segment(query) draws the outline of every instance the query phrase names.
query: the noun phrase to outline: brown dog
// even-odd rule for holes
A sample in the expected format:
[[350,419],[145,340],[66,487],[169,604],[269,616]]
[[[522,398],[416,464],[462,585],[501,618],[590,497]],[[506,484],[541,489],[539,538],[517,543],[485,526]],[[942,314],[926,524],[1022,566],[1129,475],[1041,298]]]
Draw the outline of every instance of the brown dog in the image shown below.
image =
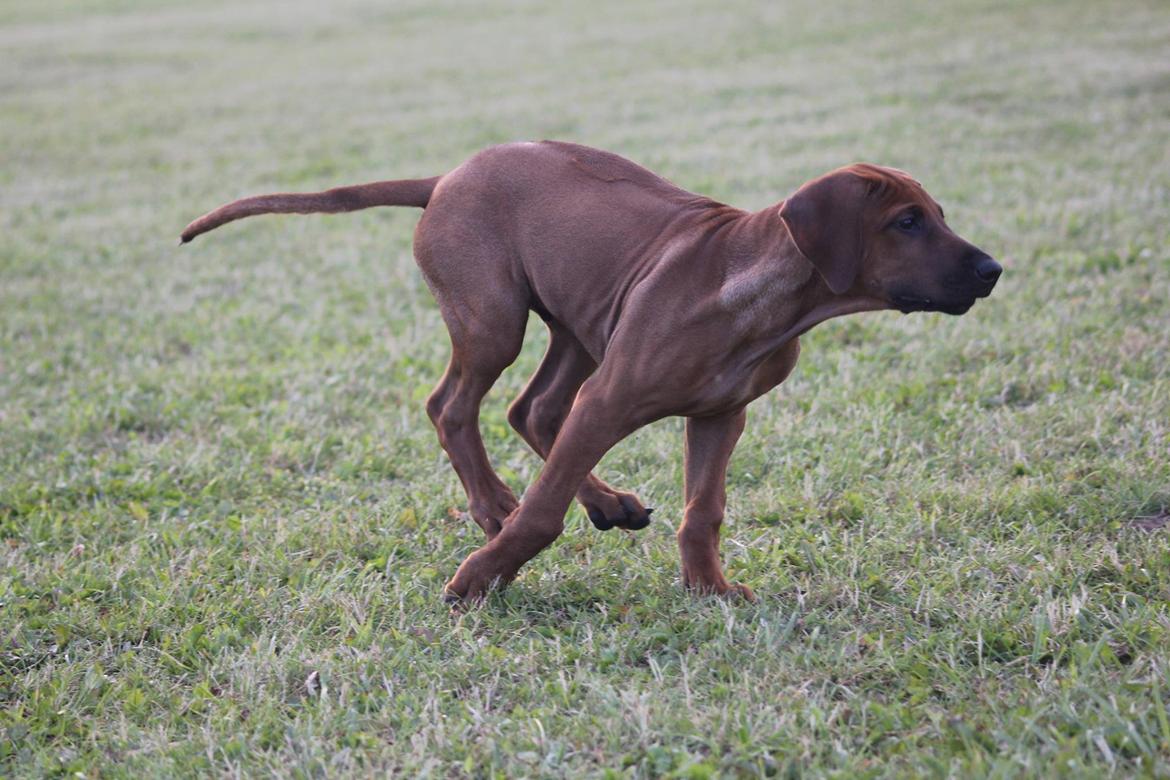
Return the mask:
[[[444,176],[352,186],[311,194],[276,194],[244,199],[218,208],[185,228],[182,242],[240,217],[277,212],[339,212],[389,205],[426,207],[415,233],[415,256],[449,328],[453,349],[448,367],[426,408],[468,496],[471,515],[487,534],[488,543],[467,557],[445,589],[451,603],[479,599],[493,584],[508,584],[523,565],[562,533],[564,517],[574,494],[598,528],[643,529],[651,512],[632,494],[614,489],[589,472],[618,441],[649,422],[672,415],[686,416],[685,515],[678,533],[684,585],[704,593],[753,595],[748,588],[725,580],[718,551],[726,466],[744,426],[746,405],[784,380],[797,362],[800,335],[825,319],[868,310],[964,312],[991,292],[1002,270],[999,263],[949,230],[939,206],[914,179],[899,171],[861,163],[843,168],[807,183],[783,203],[751,214],[691,193],[616,155],[564,142],[515,143],[487,149]],[[479,404],[496,379],[519,353],[530,308],[543,318],[551,332],[547,355],[509,411],[509,422],[547,463],[520,503],[493,470],[478,430]]]

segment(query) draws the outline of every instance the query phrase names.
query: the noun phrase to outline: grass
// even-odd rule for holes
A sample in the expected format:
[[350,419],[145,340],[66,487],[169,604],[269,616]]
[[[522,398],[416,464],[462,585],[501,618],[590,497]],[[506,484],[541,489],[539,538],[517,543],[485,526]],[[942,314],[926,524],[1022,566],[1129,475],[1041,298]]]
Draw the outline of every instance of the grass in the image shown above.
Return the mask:
[[[549,4],[178,2],[7,0],[0,16],[0,582],[0,774],[8,776],[342,775],[491,776],[1170,776],[1170,551],[1166,531],[1131,524],[1170,507],[1170,8],[1159,2],[753,4],[680,2]],[[409,255],[415,212],[386,210],[334,217],[271,217],[230,226],[181,251],[173,243],[187,220],[240,194],[441,173],[490,142],[547,136],[620,151],[689,188],[753,209],[778,200],[810,176],[859,158],[910,169],[943,204],[955,229],[999,257],[1008,270],[995,295],[965,316],[871,314],[831,322],[810,333],[794,377],[755,405],[731,468],[724,550],[731,575],[756,589],[759,605],[690,599],[679,589],[672,526],[681,516],[681,423],[667,420],[638,433],[603,460],[601,475],[659,508],[646,532],[598,534],[574,508],[566,535],[483,609],[453,618],[440,603],[441,585],[480,538],[421,406],[446,362],[446,332]],[[484,436],[504,478],[519,492],[540,466],[508,427],[503,412],[544,350],[535,334],[484,408]]]

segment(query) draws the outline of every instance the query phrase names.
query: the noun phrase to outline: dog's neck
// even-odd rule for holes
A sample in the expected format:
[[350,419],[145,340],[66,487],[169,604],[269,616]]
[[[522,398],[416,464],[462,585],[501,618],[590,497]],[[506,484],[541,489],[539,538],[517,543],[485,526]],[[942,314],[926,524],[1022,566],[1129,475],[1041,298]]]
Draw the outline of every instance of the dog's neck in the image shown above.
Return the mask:
[[742,320],[752,331],[744,335],[758,342],[761,355],[769,354],[823,321],[843,315],[892,308],[888,302],[858,289],[836,295],[805,256],[800,252],[779,215],[779,206],[772,206],[761,211],[743,215],[728,232],[724,257],[726,268],[719,301],[728,309],[745,311]]

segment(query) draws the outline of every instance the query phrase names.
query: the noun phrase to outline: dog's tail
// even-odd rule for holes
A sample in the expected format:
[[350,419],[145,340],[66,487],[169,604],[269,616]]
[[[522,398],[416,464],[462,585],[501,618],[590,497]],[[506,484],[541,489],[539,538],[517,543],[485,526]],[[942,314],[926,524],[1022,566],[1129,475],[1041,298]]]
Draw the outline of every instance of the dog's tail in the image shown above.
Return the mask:
[[316,193],[277,193],[244,198],[219,207],[190,223],[181,234],[180,243],[187,243],[199,235],[240,218],[269,213],[340,213],[382,206],[403,206],[426,207],[441,176],[424,179],[392,180],[336,188]]

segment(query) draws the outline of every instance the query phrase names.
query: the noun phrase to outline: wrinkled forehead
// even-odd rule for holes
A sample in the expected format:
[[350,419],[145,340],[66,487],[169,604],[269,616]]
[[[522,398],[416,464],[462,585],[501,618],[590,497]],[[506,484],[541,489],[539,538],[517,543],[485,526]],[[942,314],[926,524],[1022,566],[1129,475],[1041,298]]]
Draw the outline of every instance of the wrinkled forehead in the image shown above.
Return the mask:
[[867,194],[876,208],[883,213],[908,207],[917,206],[925,213],[943,218],[943,211],[940,205],[929,195],[918,181],[905,172],[898,169],[868,164],[856,164],[849,167],[849,171],[864,180],[867,186]]

